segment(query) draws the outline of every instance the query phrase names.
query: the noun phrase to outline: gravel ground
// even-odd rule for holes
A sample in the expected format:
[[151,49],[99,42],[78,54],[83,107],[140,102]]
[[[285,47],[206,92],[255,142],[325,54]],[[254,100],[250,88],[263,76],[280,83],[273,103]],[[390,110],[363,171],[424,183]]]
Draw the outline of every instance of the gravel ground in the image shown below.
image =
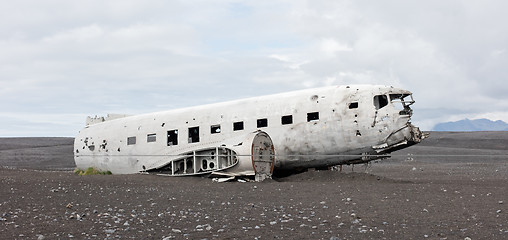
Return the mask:
[[[0,139],[0,235],[1,239],[118,239],[122,238],[145,239],[378,239],[508,239],[508,133],[485,132],[481,133],[434,133],[423,143],[396,153],[393,158],[365,166],[344,167],[343,172],[327,171],[312,171],[263,182],[235,182],[217,183],[208,178],[196,177],[164,177],[149,175],[78,176],[72,173],[72,138],[60,138]],[[460,155],[465,153],[476,156],[440,156],[452,154]]]

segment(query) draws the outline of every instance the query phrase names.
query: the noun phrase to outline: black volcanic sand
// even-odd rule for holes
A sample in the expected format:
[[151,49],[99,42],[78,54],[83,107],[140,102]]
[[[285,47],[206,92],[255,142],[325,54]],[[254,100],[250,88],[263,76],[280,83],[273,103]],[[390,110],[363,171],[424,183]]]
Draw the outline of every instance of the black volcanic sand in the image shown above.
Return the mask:
[[43,137],[45,138],[0,138],[0,166],[31,169],[46,170],[70,170],[75,168],[75,164],[73,158],[73,150],[74,138]]
[[393,154],[392,158],[364,166],[344,167],[343,172],[325,171],[311,171],[265,182],[237,182],[217,183],[208,178],[194,177],[164,177],[149,175],[78,176],[73,174],[72,138],[0,138],[0,239],[116,239],[122,238],[147,239],[406,239],[508,239],[508,132],[441,133],[433,132],[430,138],[420,144]]

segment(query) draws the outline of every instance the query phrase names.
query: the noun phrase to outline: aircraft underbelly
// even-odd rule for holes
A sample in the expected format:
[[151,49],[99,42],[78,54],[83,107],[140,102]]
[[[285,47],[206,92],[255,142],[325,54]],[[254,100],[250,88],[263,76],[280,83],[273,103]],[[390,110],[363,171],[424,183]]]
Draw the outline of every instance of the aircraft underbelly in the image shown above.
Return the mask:
[[355,164],[370,161],[381,158],[386,158],[381,155],[413,145],[422,141],[426,137],[421,131],[406,120],[402,125],[384,133],[381,131],[372,131],[370,128],[361,132],[367,133],[360,136],[356,136],[356,131],[348,131],[344,132],[327,129],[316,134],[307,135],[301,134],[300,138],[307,139],[304,141],[290,141],[295,138],[292,136],[282,139],[278,139],[274,143],[277,150],[276,167],[282,169],[323,167],[346,164]]

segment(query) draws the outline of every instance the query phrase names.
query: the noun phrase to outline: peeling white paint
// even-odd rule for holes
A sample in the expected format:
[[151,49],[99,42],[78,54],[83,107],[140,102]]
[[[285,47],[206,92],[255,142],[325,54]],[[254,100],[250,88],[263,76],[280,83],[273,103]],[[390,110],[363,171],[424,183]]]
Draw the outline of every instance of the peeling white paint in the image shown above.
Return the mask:
[[[176,176],[212,173],[232,175],[254,175],[256,163],[268,176],[274,171],[327,167],[337,165],[363,163],[380,157],[368,156],[383,154],[406,147],[419,142],[425,137],[417,128],[410,124],[412,112],[410,105],[414,103],[410,91],[387,86],[369,85],[356,85],[354,86],[337,86],[312,89],[161,112],[132,116],[117,115],[104,118],[98,117],[87,119],[87,125],[78,135],[75,140],[75,160],[78,168],[96,167],[101,170],[109,170],[115,173],[123,174],[145,172],[156,172]],[[267,160],[268,165],[261,166],[261,159]]]

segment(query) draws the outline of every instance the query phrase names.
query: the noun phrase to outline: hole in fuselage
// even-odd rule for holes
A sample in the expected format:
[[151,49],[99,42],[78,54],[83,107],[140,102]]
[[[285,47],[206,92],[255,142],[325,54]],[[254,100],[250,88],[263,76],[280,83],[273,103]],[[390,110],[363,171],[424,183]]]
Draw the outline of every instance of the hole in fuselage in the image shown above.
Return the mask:
[[208,161],[206,159],[204,160],[202,160],[202,169],[205,170],[206,170],[208,166],[207,167],[208,163],[207,165]]

